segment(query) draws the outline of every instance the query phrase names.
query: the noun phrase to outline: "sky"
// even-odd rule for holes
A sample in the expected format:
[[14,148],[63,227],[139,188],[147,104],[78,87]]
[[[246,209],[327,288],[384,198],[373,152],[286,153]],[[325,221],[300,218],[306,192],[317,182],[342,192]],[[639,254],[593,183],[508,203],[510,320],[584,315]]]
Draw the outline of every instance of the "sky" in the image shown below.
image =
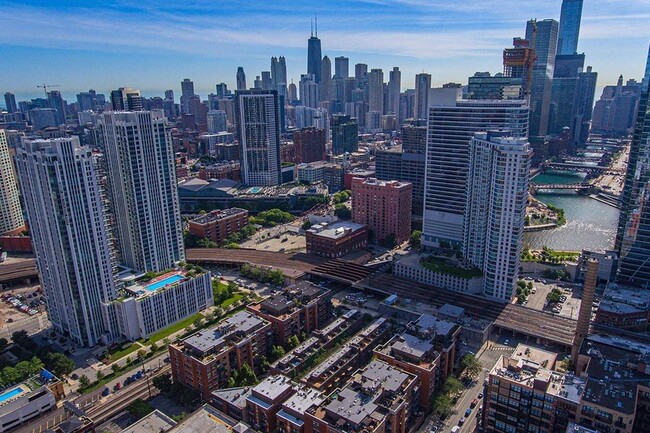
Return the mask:
[[[10,90],[20,100],[42,96],[37,84],[55,84],[70,103],[76,93],[92,88],[104,93],[119,87],[139,88],[145,96],[162,95],[165,89],[172,89],[180,96],[180,81],[186,77],[194,80],[196,93],[204,97],[215,89],[215,83],[224,82],[234,89],[236,68],[243,65],[249,87],[261,70],[270,70],[270,56],[286,56],[289,81],[298,82],[301,73],[306,73],[307,41],[313,16],[318,15],[318,35],[322,42],[322,55],[349,57],[352,75],[355,63],[367,63],[369,68],[382,68],[387,82],[389,70],[396,66],[402,70],[402,89],[413,88],[415,73],[431,72],[434,87],[449,82],[467,83],[467,78],[477,71],[502,72],[502,49],[512,46],[512,37],[523,37],[527,19],[559,19],[561,0],[322,0],[318,1],[252,0],[244,1],[230,0],[136,1],[42,0],[0,1],[0,94]],[[585,0],[578,51],[586,53],[586,63],[599,73],[598,87],[615,83],[619,75],[640,80],[644,71],[650,40],[650,0]]]

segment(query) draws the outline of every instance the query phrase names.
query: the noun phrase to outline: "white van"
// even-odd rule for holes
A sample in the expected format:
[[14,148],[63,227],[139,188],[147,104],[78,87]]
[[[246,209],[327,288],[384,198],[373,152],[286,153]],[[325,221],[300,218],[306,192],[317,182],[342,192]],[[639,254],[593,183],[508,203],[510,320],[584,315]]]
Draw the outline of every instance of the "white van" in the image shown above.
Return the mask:
[[455,426],[451,429],[451,433],[456,433],[460,431],[460,427],[459,426]]

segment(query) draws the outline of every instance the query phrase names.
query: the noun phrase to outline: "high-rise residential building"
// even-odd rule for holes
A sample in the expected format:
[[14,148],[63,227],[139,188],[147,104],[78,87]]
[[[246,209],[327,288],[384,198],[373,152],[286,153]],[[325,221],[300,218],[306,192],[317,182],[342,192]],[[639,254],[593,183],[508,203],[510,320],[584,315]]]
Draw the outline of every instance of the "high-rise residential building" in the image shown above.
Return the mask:
[[381,116],[384,112],[384,86],[383,71],[380,69],[372,69],[368,75],[368,93],[369,111],[375,111]]
[[389,114],[399,115],[399,108],[401,89],[401,73],[398,67],[394,67],[389,73],[388,94],[387,102],[388,104],[386,111]]
[[506,130],[477,132],[472,139],[469,146],[469,164],[463,234],[463,257],[471,264],[483,272],[483,290],[486,297],[503,302],[510,302],[515,292],[523,246],[524,221],[528,196],[528,179],[532,152],[526,137],[510,137],[510,131]]
[[368,72],[368,64],[359,63],[355,65],[355,80],[359,81],[360,80],[364,79]]
[[428,115],[428,101],[429,91],[431,88],[431,74],[421,73],[416,75],[415,80],[415,111],[414,115],[416,119],[427,119]]
[[243,67],[239,66],[237,70],[236,77],[236,85],[237,91],[247,90],[246,80],[246,76]]
[[87,92],[81,92],[76,95],[79,111],[86,111],[90,110],[98,112],[103,111],[105,103],[105,96],[102,94],[97,94],[95,90],[91,89]]
[[5,104],[8,113],[13,113],[18,112],[18,108],[16,102],[15,96],[13,93],[7,92],[4,94]]
[[321,67],[321,80],[319,92],[320,92],[320,101],[331,101],[333,98],[333,84],[331,70],[331,62],[328,56],[324,56],[322,60]]
[[524,100],[495,100],[491,101],[461,100],[462,90],[455,88],[432,89],[428,121],[425,188],[422,243],[426,247],[437,247],[442,242],[458,247],[462,244],[467,182],[467,174],[469,167],[469,143],[475,133],[492,129],[510,129],[514,138],[528,137],[528,106]]
[[582,146],[587,142],[593,111],[595,91],[596,87],[598,74],[592,71],[592,67],[588,66],[586,71],[579,73],[574,97],[573,108],[573,116],[571,126],[571,134],[573,146],[576,148]]
[[210,134],[214,134],[227,131],[227,115],[225,111],[221,110],[211,110],[207,112],[207,132]]
[[238,141],[241,147],[241,158],[242,178],[244,183],[251,186],[272,186],[281,184],[280,142],[280,115],[277,91],[250,90],[236,92],[236,118],[238,137]]
[[299,83],[299,95],[302,105],[313,108],[318,108],[320,100],[319,84],[315,80],[313,74],[302,74],[301,79]]
[[531,20],[527,22],[525,39],[529,41],[535,53],[535,61],[532,71],[532,80],[530,84],[530,136],[546,136],[548,127],[552,88],[552,82],[557,51],[558,29],[558,21],[551,19],[539,20]]
[[308,74],[312,74],[316,83],[321,83],[321,64],[322,60],[321,47],[321,42],[317,35],[317,27],[316,29],[315,35],[313,31],[308,41],[308,48],[307,71]]
[[510,78],[516,78],[521,79],[522,92],[523,98],[528,101],[530,97],[532,78],[533,67],[536,58],[534,49],[530,45],[530,41],[518,37],[513,39],[513,48],[506,48],[503,52],[503,76]]
[[353,178],[351,186],[352,194],[352,218],[355,223],[367,225],[379,242],[390,242],[391,236],[396,246],[409,239],[411,231],[411,221],[412,185],[407,182],[378,180],[374,178]]
[[220,84],[216,84],[215,88],[216,94],[218,99],[228,98],[230,94],[230,92],[227,87],[227,83],[218,83]]
[[331,131],[332,129],[332,155],[339,155],[347,152],[350,153],[358,151],[358,125],[357,120],[348,115],[335,114],[332,117]]
[[41,130],[47,127],[57,126],[57,113],[55,109],[51,108],[33,108],[28,111],[28,116],[31,124],[34,130]]
[[577,50],[581,20],[583,0],[563,0],[561,10],[558,40],[558,55],[571,55],[577,53]]
[[308,127],[303,129],[295,131],[293,134],[293,138],[295,146],[295,163],[307,163],[324,160],[326,157],[326,140],[325,129],[321,129],[314,127]]
[[67,335],[77,344],[91,346],[99,342],[105,332],[105,326],[101,312],[101,303],[114,297],[114,288],[110,240],[106,226],[102,203],[103,198],[96,172],[96,162],[90,148],[81,146],[77,137],[43,140],[24,140],[17,150],[16,163],[28,218],[30,232],[47,304],[49,319],[57,332]]
[[194,83],[189,78],[185,78],[181,83],[181,91],[182,91],[180,99],[181,109],[182,114],[190,114],[189,103],[191,97],[195,96],[194,89]]
[[578,360],[578,356],[584,340],[589,334],[589,330],[591,322],[594,294],[597,285],[599,264],[598,260],[592,257],[587,260],[584,280],[582,294],[577,323],[571,354],[572,363],[576,365]]
[[349,58],[343,56],[335,57],[335,78],[344,79],[349,78]]
[[142,102],[142,98],[139,90],[135,89],[122,87],[117,90],[113,90],[110,95],[112,108],[115,111],[121,111],[125,110],[132,111],[139,111],[143,109]]
[[58,91],[55,90],[47,92],[48,102],[49,106],[55,110],[56,110],[56,121],[58,125],[62,125],[66,123],[67,112],[66,107],[67,103],[63,99],[61,93]]
[[8,233],[13,234],[18,230],[22,230],[24,223],[20,201],[18,192],[18,188],[14,174],[14,170],[11,157],[9,153],[9,149],[5,131],[4,129],[0,129],[0,235]]
[[[650,289],[650,182],[648,182],[642,190],[639,195],[637,211],[629,218],[633,220],[628,224],[627,233],[629,240],[630,247],[625,249],[619,263],[619,268],[616,280],[619,284],[646,289]],[[644,167],[642,177],[647,180],[650,175],[650,167]]]
[[107,112],[100,116],[106,155],[111,198],[112,213],[115,219],[115,233],[120,254],[120,262],[131,269],[146,272],[151,271],[158,272],[169,268],[185,258],[184,252],[173,148],[163,117],[156,117],[149,111],[133,112]]

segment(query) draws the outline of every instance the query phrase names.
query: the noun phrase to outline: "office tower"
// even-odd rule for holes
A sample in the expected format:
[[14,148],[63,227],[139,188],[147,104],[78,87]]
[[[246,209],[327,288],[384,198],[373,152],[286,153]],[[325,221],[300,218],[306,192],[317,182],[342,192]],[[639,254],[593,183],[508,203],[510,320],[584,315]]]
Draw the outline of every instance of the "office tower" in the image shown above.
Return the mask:
[[339,155],[347,152],[350,153],[358,151],[358,125],[357,120],[348,115],[334,114],[332,117],[332,122],[331,126],[332,132],[332,155]]
[[578,75],[582,72],[584,65],[584,54],[573,54],[569,55],[556,55],[555,62],[554,75],[552,83],[551,102],[549,112],[548,134],[558,135],[562,132],[563,128],[570,128],[573,122],[574,108],[574,102],[578,80]]
[[[618,274],[616,279],[617,283],[629,286],[650,289],[650,182],[647,182],[639,194],[638,205],[635,209],[627,228],[628,242],[631,246],[623,250],[619,266]],[[641,177],[646,180],[650,177],[650,166],[643,167]]]
[[623,76],[620,75],[616,86],[609,85],[604,88],[599,100],[595,103],[591,128],[592,132],[604,134],[609,136],[620,137],[624,137],[633,131],[639,102],[642,92],[642,86],[634,80],[629,80],[624,86],[623,81]]
[[590,257],[587,261],[581,301],[572,349],[571,359],[573,364],[577,366],[578,356],[584,340],[589,334],[594,297],[595,290],[597,285],[599,264],[598,260]]
[[117,90],[111,91],[111,103],[113,111],[121,111],[125,110],[132,111],[142,111],[142,98],[139,90],[121,87]]
[[273,87],[271,77],[271,72],[269,71],[262,71],[261,74],[261,81],[262,89],[265,90],[271,90]]
[[535,62],[532,69],[532,79],[530,85],[530,136],[543,136],[547,135],[552,88],[552,80],[554,73],[555,60],[557,48],[558,28],[558,21],[551,19],[546,19],[541,21],[531,20],[527,22],[525,39],[530,42],[530,47],[534,49],[535,55]]
[[280,153],[280,122],[279,103],[277,91],[271,91],[250,90],[237,92],[236,97],[236,112],[238,139],[241,149],[242,161],[241,159],[242,178],[244,183],[251,186],[273,186],[281,183]]
[[423,233],[422,242],[425,247],[437,247],[442,242],[455,247],[460,247],[462,243],[463,222],[465,210],[467,175],[469,167],[469,143],[475,133],[492,129],[509,129],[515,138],[524,138],[528,136],[528,108],[525,101],[478,101],[461,99],[462,90],[453,88],[432,90],[429,110],[427,143]]
[[583,4],[583,0],[563,0],[561,10],[558,39],[558,55],[571,55],[577,53],[577,49],[578,43],[581,18]]
[[571,125],[571,137],[574,148],[583,146],[587,141],[591,123],[594,103],[594,99],[597,80],[597,73],[592,71],[592,67],[588,66],[586,72],[579,72],[574,96],[572,122]]
[[24,222],[20,202],[16,180],[14,176],[14,169],[12,163],[5,131],[4,129],[0,129],[0,235],[7,234],[17,234],[16,231],[24,229]]
[[194,90],[194,83],[189,78],[185,78],[181,83],[181,87],[182,93],[180,99],[181,110],[182,114],[190,114],[189,105],[189,99],[195,95]]
[[163,117],[156,117],[149,111],[103,113],[100,118],[103,134],[111,195],[112,214],[115,218],[115,233],[121,257],[120,262],[129,268],[144,272],[152,271],[157,272],[170,268],[177,262],[184,260],[184,252],[173,148]]
[[254,89],[259,90],[263,90],[262,80],[261,80],[260,76],[256,76],[254,82]]
[[211,110],[207,112],[207,132],[211,134],[215,134],[219,132],[223,132],[227,131],[227,115],[225,111],[221,110]]
[[367,75],[368,71],[368,64],[358,63],[356,64],[355,65],[355,79],[357,80],[361,80]]
[[278,81],[277,85],[286,87],[288,79],[287,75],[286,60],[284,56],[280,56],[278,62]]
[[467,99],[475,99],[479,100],[484,99],[523,99],[522,84],[522,78],[505,77],[502,73],[492,75],[488,72],[476,72],[474,75],[468,78],[467,95]]
[[313,29],[311,36],[308,40],[308,48],[307,71],[308,74],[312,74],[316,83],[321,83],[321,64],[322,60],[321,47],[321,42],[317,35],[317,23],[316,25],[316,31],[314,35]]
[[642,81],[642,90],[645,91],[649,89],[650,85],[650,46],[648,52],[648,53],[645,70],[644,77]]
[[165,93],[165,99],[170,99],[168,100],[174,101],[174,91],[170,89],[169,90],[165,90],[164,95]]
[[16,102],[15,96],[13,93],[7,92],[4,95],[5,102],[6,108],[8,113],[14,113],[18,112],[18,108]]
[[416,119],[427,119],[428,115],[428,101],[429,91],[431,88],[431,75],[426,73],[421,73],[416,75],[415,80],[415,111],[414,115]]
[[349,58],[343,56],[335,57],[335,78],[344,79],[349,77]]
[[227,83],[218,83],[220,84],[216,84],[215,88],[217,96],[220,99],[227,98],[230,93],[227,87]]
[[519,272],[521,255],[523,248],[523,233],[528,191],[529,168],[532,151],[526,137],[511,137],[508,129],[476,133],[469,144],[469,163],[463,233],[463,257],[471,264],[483,272],[484,285],[483,292],[489,298],[508,303],[514,295]]
[[273,56],[271,59],[271,67],[270,71],[271,77],[271,83],[273,87],[273,88],[277,88],[277,84],[280,82],[279,79],[280,78],[279,63],[277,57]]
[[111,247],[105,221],[109,217],[103,213],[103,195],[100,189],[95,161],[90,148],[81,146],[77,137],[45,140],[24,140],[17,150],[16,163],[29,224],[30,232],[47,304],[48,317],[56,331],[66,335],[77,344],[91,346],[97,343],[106,331],[101,312],[101,303],[115,297],[111,258]]
[[378,112],[381,116],[384,112],[384,90],[383,71],[380,69],[372,69],[368,75],[368,89],[369,94],[368,98],[369,104],[369,111],[373,111]]
[[81,92],[76,95],[78,106],[79,111],[102,111],[104,107],[105,100],[105,96],[101,94],[98,95],[95,90],[91,89],[87,92]]
[[401,88],[401,73],[398,67],[394,67],[389,73],[388,94],[388,106],[386,112],[390,114],[399,115],[399,107]]
[[380,243],[390,242],[390,238],[394,237],[393,242],[398,245],[409,239],[411,231],[411,215],[412,187],[410,183],[393,180],[389,181],[378,180],[373,178],[353,178],[351,187],[352,193],[352,219],[355,223],[368,225],[369,230],[373,231],[375,237]]
[[333,97],[333,83],[331,73],[331,62],[328,56],[324,56],[322,60],[321,67],[321,72],[320,95],[320,101],[331,101]]
[[530,47],[530,43],[527,39],[513,38],[513,48],[506,48],[503,52],[503,76],[511,78],[517,78],[521,79],[521,83],[523,99],[529,101],[531,88],[533,66],[536,58],[534,49]]
[[57,113],[55,109],[51,108],[33,108],[28,111],[28,116],[31,124],[34,130],[41,130],[47,127],[57,126]]
[[316,82],[313,75],[309,74],[302,74],[301,79],[299,85],[299,94],[302,105],[313,108],[318,108],[320,100],[319,90],[319,86]]
[[57,125],[62,125],[66,123],[67,112],[66,107],[66,103],[63,99],[60,92],[54,90],[47,93],[49,107],[56,110],[56,119]]
[[245,75],[243,67],[239,66],[237,70],[236,77],[236,83],[237,91],[247,90],[246,81],[246,75]]
[[308,127],[295,131],[293,134],[293,139],[295,146],[295,163],[308,163],[318,161],[325,160],[326,156],[326,138],[325,129],[322,129],[314,127]]
[[293,82],[289,84],[288,89],[288,97],[289,101],[298,101],[298,96],[297,87]]

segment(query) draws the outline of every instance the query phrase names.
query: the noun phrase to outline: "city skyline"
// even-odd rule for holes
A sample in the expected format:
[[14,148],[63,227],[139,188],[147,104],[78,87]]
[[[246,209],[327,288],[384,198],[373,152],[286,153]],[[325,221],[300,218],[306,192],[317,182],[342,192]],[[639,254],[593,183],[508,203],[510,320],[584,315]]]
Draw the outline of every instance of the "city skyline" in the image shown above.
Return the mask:
[[[501,51],[510,45],[513,37],[524,36],[527,19],[559,19],[561,2],[544,3],[524,1],[518,12],[497,7],[494,1],[449,4],[436,0],[367,0],[349,5],[338,1],[309,5],[295,11],[287,1],[265,6],[262,13],[254,1],[243,6],[234,2],[213,6],[201,1],[190,2],[179,11],[147,1],[136,7],[116,3],[89,8],[79,1],[67,1],[65,10],[45,0],[29,6],[0,1],[0,14],[6,24],[0,43],[8,67],[0,79],[0,88],[15,93],[19,100],[39,96],[38,83],[56,83],[67,100],[75,93],[91,87],[103,93],[112,88],[130,86],[141,89],[144,96],[158,95],[168,88],[178,90],[178,82],[186,76],[195,81],[197,93],[203,96],[214,90],[214,84],[224,81],[234,90],[237,66],[244,66],[249,83],[263,70],[268,70],[271,56],[286,56],[289,82],[297,83],[307,68],[307,46],[313,14],[317,13],[323,55],[349,57],[351,65],[361,63],[387,71],[398,65],[402,73],[402,88],[414,88],[415,73],[431,73],[433,87],[451,81],[464,83],[476,71],[501,72]],[[614,83],[619,74],[640,80],[650,32],[642,23],[647,17],[648,0],[635,0],[626,5],[625,14],[618,13],[615,1],[587,3],[583,12],[578,51],[587,53],[586,65],[592,65],[599,74],[598,87]],[[123,35],[114,31],[113,21],[131,30]],[[33,67],[46,60],[49,68]],[[637,30],[631,34],[623,30],[631,27]]]

